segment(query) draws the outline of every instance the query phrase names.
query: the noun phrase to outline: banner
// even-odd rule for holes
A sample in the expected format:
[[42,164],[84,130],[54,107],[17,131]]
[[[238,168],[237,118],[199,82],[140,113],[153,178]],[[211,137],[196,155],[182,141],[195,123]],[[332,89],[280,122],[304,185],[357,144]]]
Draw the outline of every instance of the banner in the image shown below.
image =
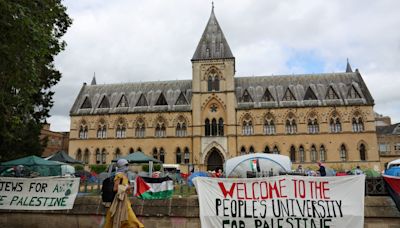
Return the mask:
[[0,177],[0,209],[13,210],[59,210],[72,209],[79,187],[79,178],[42,177],[36,178],[22,178]]
[[365,175],[359,175],[355,176],[325,177],[279,176],[264,178],[240,179],[234,178],[233,179],[198,177],[193,180],[197,190],[200,208],[201,228],[243,228],[247,227],[256,228],[295,228],[300,227],[315,228],[338,227],[364,228],[364,205]]

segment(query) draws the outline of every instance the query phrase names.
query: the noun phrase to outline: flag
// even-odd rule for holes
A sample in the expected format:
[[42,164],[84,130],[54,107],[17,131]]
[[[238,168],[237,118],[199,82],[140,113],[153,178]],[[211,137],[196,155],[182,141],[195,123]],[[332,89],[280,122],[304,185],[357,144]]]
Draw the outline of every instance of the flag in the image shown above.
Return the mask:
[[164,199],[169,198],[172,196],[173,192],[173,180],[168,177],[159,178],[155,178],[143,177],[137,176],[136,181],[136,194],[135,194],[138,198],[145,199]]
[[384,179],[387,184],[387,189],[389,193],[389,194],[395,203],[399,211],[400,211],[400,177],[385,175],[383,175]]

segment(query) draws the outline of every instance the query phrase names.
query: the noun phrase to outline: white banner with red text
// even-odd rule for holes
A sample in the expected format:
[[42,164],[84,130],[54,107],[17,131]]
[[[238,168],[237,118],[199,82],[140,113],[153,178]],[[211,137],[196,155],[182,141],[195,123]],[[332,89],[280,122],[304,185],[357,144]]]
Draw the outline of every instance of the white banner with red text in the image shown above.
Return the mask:
[[311,177],[286,175],[273,177],[244,179],[232,178],[218,178],[198,177],[193,180],[196,187],[200,208],[201,228],[243,228],[247,227],[256,228],[288,228],[306,227],[313,228],[338,227],[364,228],[364,207],[365,175],[330,177]]
[[75,178],[49,177],[27,178],[0,177],[0,209],[13,210],[61,210],[72,209],[79,189],[79,178]]

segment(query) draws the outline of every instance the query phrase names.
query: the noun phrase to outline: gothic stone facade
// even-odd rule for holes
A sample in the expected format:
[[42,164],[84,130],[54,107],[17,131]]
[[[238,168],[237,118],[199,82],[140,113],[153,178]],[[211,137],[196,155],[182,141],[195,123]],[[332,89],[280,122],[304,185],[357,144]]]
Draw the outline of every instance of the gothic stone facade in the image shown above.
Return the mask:
[[97,85],[94,77],[91,85],[84,84],[79,93],[70,112],[71,120],[69,153],[89,164],[110,163],[112,159],[140,150],[167,163],[184,164],[182,168],[186,172],[189,164],[200,170],[220,168],[225,160],[242,154],[253,153],[277,153],[289,156],[295,165],[313,166],[316,161],[322,161],[337,168],[349,168],[361,164],[365,166],[379,165],[379,159],[373,109],[374,101],[358,70],[353,72],[348,63],[346,72],[340,73],[246,77],[235,77],[235,59],[232,53],[213,11],[192,59],[192,80],[166,81]]

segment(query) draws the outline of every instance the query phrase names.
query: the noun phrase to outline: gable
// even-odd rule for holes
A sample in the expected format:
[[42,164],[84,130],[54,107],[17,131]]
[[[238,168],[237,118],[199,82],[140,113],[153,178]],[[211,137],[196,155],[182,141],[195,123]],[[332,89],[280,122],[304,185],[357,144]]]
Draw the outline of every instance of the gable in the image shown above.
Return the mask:
[[168,104],[163,93],[161,93],[155,105],[157,106],[164,105],[168,105]]
[[337,93],[335,91],[332,86],[329,86],[329,87],[326,94],[325,99],[339,99],[339,97]]
[[92,108],[92,106],[89,98],[87,97],[86,97],[82,105],[81,104],[81,109],[85,109]]
[[109,100],[106,95],[104,96],[103,97],[98,107],[99,108],[110,108],[110,104]]
[[177,100],[176,101],[175,105],[187,105],[188,103],[183,93],[184,92],[181,92]]
[[305,100],[318,100],[318,99],[315,94],[311,88],[312,87],[308,87],[308,88],[305,94],[304,99]]
[[289,89],[291,88],[287,88],[284,95],[282,99],[282,101],[294,101],[296,100],[291,90]]
[[147,100],[146,99],[144,95],[145,94],[141,94],[141,95],[136,105],[137,106],[148,106]]
[[118,101],[117,107],[129,107],[129,105],[126,97],[124,96],[126,95],[122,95],[119,102]]
[[275,100],[270,92],[268,88],[267,87],[261,100],[262,101],[275,101]]
[[253,100],[250,94],[246,88],[245,91],[243,93],[241,100],[243,102],[253,102]]
[[355,85],[351,85],[348,92],[347,97],[347,98],[354,99],[361,98],[360,94],[357,91],[354,86]]

